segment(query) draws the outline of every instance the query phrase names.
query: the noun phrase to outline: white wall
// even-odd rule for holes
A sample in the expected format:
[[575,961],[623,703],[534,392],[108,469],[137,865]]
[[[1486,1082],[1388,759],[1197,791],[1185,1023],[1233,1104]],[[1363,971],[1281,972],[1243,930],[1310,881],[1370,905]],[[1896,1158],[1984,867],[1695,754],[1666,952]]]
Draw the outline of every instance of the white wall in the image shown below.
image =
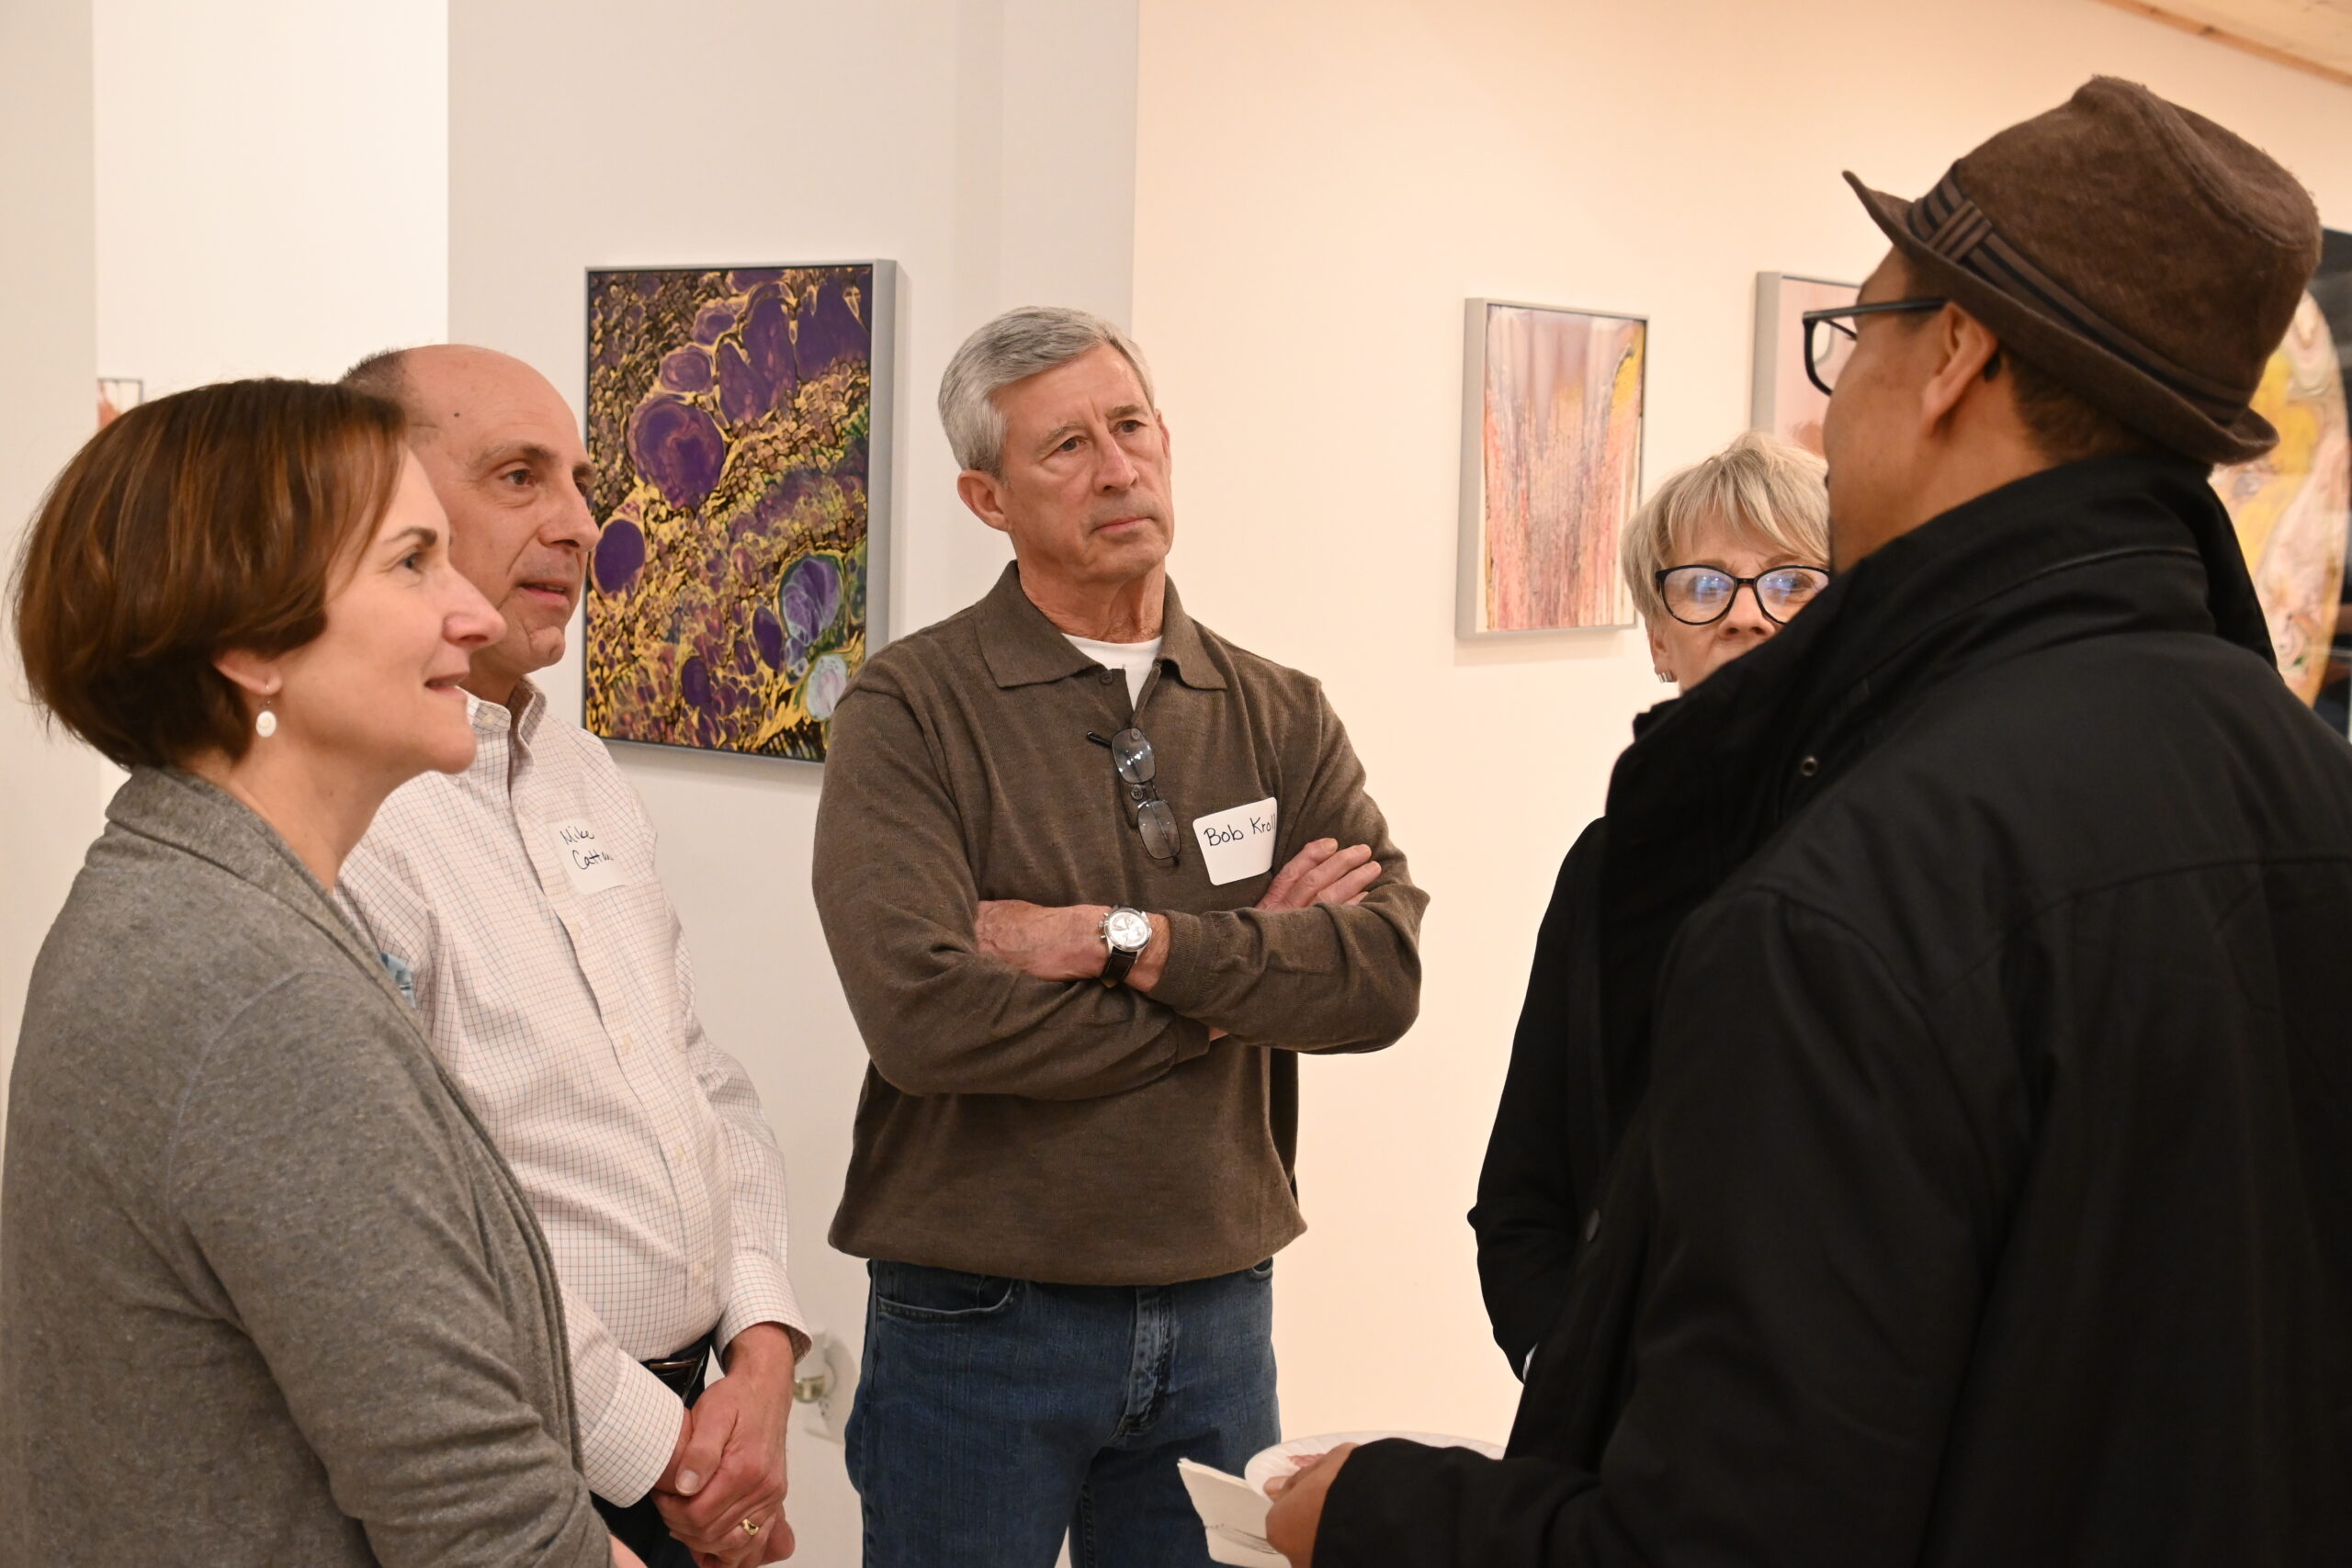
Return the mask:
[[1431,891],[1421,1023],[1386,1055],[1306,1065],[1299,1181],[1312,1228],[1281,1265],[1277,1334],[1287,1430],[1406,1426],[1502,1437],[1518,1391],[1487,1334],[1464,1224],[1543,904],[1569,840],[1597,810],[1631,716],[1660,696],[1637,633],[1587,632],[1489,646],[1453,637],[1463,299],[1483,295],[1649,315],[1647,481],[1708,453],[1746,423],[1753,274],[1770,269],[1860,279],[1883,249],[1837,171],[1913,195],[1995,129],[2057,104],[2095,71],[2133,76],[2249,135],[2297,169],[2338,226],[2352,226],[2352,91],[2082,0],[1788,0],[1768,6],[1704,0],[1143,0],[1135,319],[1177,437],[1181,535],[1173,567],[1191,609],[1229,637],[1324,677],[1420,883]]
[[[947,357],[967,332],[1001,308],[1035,301],[1079,304],[1125,319],[1132,268],[1135,13],[1128,0],[872,0],[858,6],[696,0],[651,11],[622,0],[471,0],[452,13],[450,336],[522,355],[578,403],[583,381],[584,269],[605,265],[892,259],[901,265],[893,624],[903,630],[938,619],[984,593],[1007,556],[998,538],[962,512],[931,400]],[[776,761],[618,746],[616,752],[661,828],[661,871],[686,924],[706,1023],[755,1077],[791,1164],[794,1282],[811,1317],[858,1342],[865,1295],[862,1264],[829,1251],[823,1240],[839,1192],[865,1054],[841,997],[807,889],[819,770]],[[831,1566],[857,1561],[857,1511],[837,1447],[795,1438],[792,1512],[806,1562]],[[560,711],[578,715],[577,637],[570,658],[543,678]]]
[[[93,0],[97,363],[104,377],[141,380],[146,400],[216,380],[263,375],[332,379],[362,356],[383,347],[441,341],[447,326],[447,0],[379,0],[368,6],[321,6],[300,0],[223,0],[196,7],[170,0]],[[94,759],[94,791],[103,803],[126,775]]]
[[441,340],[447,322],[447,0],[371,0],[367,6],[300,0],[96,0],[98,357],[104,376],[143,378],[148,398],[215,380],[259,374],[329,379],[377,348]]
[[[91,124],[91,19],[88,0],[0,5],[0,234],[9,237],[0,247],[0,561],[13,565],[21,533],[52,477],[94,427],[96,377]],[[11,613],[0,613],[7,635],[0,660],[0,1088],[13,1055],[30,965],[98,821],[90,784],[96,759],[75,743],[45,738],[27,703]]]

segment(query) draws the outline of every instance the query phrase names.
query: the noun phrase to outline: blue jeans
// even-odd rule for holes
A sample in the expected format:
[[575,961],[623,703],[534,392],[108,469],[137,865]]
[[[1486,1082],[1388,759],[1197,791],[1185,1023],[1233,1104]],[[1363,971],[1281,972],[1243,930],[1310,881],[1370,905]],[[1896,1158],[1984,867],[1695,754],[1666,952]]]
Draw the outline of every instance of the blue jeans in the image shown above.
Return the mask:
[[1200,1568],[1208,1563],[1204,1530],[1176,1473],[1180,1456],[1238,1474],[1252,1453],[1279,1440],[1272,1341],[1272,1263],[1220,1277],[1161,1287],[1083,1287],[1045,1284],[879,1260],[873,1262],[863,1374],[846,1434],[848,1469],[863,1500],[865,1568],[1052,1568],[1066,1531],[1074,1568]]

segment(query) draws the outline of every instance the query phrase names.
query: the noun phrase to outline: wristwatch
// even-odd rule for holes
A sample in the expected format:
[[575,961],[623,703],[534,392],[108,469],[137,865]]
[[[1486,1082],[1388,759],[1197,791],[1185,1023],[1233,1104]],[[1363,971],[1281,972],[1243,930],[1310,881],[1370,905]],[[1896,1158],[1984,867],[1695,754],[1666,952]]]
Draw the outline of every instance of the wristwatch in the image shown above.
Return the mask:
[[1098,926],[1098,933],[1107,948],[1107,959],[1100,979],[1107,988],[1120,986],[1152,937],[1154,931],[1147,915],[1134,908],[1122,907],[1110,909]]

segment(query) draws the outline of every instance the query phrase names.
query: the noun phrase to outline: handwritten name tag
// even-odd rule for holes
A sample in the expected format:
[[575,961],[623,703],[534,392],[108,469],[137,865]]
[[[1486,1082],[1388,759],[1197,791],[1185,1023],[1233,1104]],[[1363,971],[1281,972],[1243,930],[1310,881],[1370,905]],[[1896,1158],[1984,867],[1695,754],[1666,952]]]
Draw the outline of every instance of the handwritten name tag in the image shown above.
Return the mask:
[[571,819],[551,825],[559,850],[576,893],[586,895],[632,884],[637,880],[612,851],[601,845],[594,828],[584,819]]
[[1270,798],[1196,818],[1193,825],[1212,884],[1220,885],[1264,874],[1271,869],[1275,842],[1278,810],[1276,798]]

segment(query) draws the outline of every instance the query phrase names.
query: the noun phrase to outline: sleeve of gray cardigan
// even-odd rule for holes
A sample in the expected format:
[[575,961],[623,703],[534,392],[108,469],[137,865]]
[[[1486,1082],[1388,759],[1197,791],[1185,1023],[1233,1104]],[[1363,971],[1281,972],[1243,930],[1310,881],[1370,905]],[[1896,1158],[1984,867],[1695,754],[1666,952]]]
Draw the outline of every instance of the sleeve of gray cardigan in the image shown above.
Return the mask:
[[172,1128],[171,1184],[177,1216],[274,1375],[292,1417],[322,1461],[337,1506],[361,1523],[386,1568],[597,1568],[609,1562],[609,1542],[570,1454],[531,1402],[516,1359],[518,1337],[490,1270],[472,1188],[431,1087],[403,1055],[422,1048],[379,1018],[382,997],[355,975],[295,974],[257,1001],[215,1043]]

